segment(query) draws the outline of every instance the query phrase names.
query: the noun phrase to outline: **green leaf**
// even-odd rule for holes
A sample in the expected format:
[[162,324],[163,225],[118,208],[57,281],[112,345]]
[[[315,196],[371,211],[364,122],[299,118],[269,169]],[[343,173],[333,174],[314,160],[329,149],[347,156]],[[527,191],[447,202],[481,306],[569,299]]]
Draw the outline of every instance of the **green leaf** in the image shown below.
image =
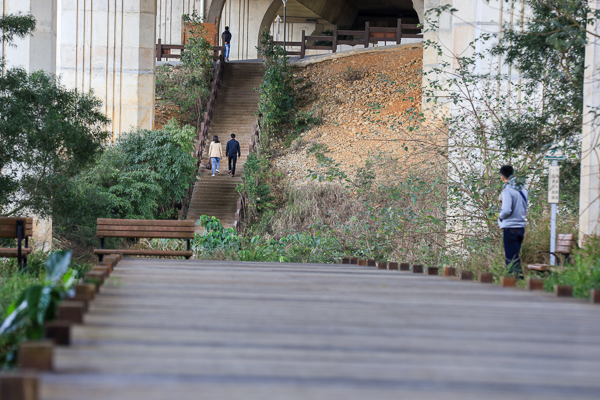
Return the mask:
[[46,263],[48,274],[48,280],[54,283],[61,279],[64,274],[68,271],[72,255],[72,250],[64,251],[60,250],[53,253],[49,258]]

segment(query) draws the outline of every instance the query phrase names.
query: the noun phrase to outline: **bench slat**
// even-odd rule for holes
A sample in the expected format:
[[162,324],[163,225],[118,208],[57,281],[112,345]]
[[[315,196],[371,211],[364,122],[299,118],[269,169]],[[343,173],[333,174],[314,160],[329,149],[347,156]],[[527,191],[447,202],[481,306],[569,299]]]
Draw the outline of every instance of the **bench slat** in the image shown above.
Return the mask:
[[[16,231],[15,233],[1,232],[0,233],[0,238],[17,238]],[[25,231],[25,236],[24,234],[23,238],[32,236],[32,231]]]
[[544,271],[545,271],[548,269],[548,265],[546,264],[530,264],[526,266],[528,267],[527,268],[531,270]]
[[95,249],[93,254],[102,255],[106,255],[113,254],[117,253],[125,255],[134,255],[157,256],[178,256],[191,257],[194,253],[191,251],[169,251],[147,250],[129,250],[99,249]]
[[572,250],[571,246],[557,246],[556,248],[556,252],[559,253],[569,253],[569,255],[572,251]]
[[27,224],[33,224],[33,218],[31,217],[0,217],[0,225],[13,224],[14,226],[17,220],[25,220],[26,225]]
[[[16,225],[0,225],[0,232],[15,233],[16,231]],[[25,227],[24,227],[26,232],[31,232],[33,229],[34,228],[30,225],[25,225]]]
[[[16,229],[16,224],[12,223],[2,224],[0,222],[0,230],[11,230],[11,231]],[[27,224],[24,224],[25,229],[29,229],[29,230],[33,229],[33,224],[29,223],[25,223]]]
[[151,232],[135,231],[122,231],[106,230],[108,231],[101,230],[97,230],[97,237],[118,237],[141,238],[166,238],[189,239],[194,239],[194,232],[159,232],[155,231]]
[[125,231],[148,232],[174,232],[187,233],[195,231],[195,226],[184,227],[178,226],[139,226],[105,225],[99,225],[97,230],[106,231]]
[[135,226],[181,226],[179,227],[195,226],[195,221],[191,220],[185,220],[181,221],[175,220],[143,220],[121,219],[98,219],[97,222],[98,226],[105,225]]
[[[17,252],[17,248],[0,248],[0,257],[17,257],[18,253]],[[31,248],[23,248],[21,249],[22,255],[24,255],[31,254],[32,250]]]
[[574,239],[574,235],[572,234],[558,234],[558,240],[569,240],[573,241]]
[[570,240],[558,240],[557,242],[557,246],[567,246],[571,247],[575,245],[575,242]]

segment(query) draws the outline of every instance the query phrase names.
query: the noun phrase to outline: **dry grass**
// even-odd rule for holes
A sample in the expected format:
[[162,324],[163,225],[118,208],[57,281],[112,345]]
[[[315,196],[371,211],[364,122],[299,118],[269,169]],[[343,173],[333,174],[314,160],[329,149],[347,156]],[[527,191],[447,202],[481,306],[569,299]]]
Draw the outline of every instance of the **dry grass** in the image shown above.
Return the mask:
[[315,224],[335,225],[346,221],[354,215],[359,214],[363,207],[339,182],[328,182],[324,183],[310,182],[300,186],[288,184],[285,190],[287,194],[285,207],[278,210],[273,217],[272,232],[275,237],[280,237],[290,232],[300,232],[307,231]]

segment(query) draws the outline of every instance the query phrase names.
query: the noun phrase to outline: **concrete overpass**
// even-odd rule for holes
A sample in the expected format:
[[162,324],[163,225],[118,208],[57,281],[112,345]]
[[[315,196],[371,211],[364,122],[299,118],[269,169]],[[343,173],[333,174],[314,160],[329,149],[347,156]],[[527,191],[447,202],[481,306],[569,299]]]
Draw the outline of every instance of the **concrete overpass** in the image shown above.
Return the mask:
[[[281,0],[0,0],[3,13],[32,12],[39,23],[33,36],[18,42],[16,50],[3,43],[2,55],[7,57],[9,67],[19,65],[30,71],[41,69],[57,73],[67,87],[93,92],[104,101],[104,111],[111,120],[109,128],[115,138],[134,127],[152,128],[154,115],[154,96],[155,42],[160,37],[166,43],[181,44],[181,16],[195,10],[209,22],[219,19],[221,27],[229,25],[234,35],[231,59],[256,58],[256,45],[260,31],[268,26],[276,37],[278,32],[275,20],[282,12]],[[388,26],[400,18],[409,22],[423,21],[424,11],[447,3],[460,11],[453,15],[446,13],[439,16],[439,30],[424,37],[441,43],[450,53],[440,55],[434,50],[424,50],[424,68],[440,65],[444,60],[455,62],[449,54],[464,54],[471,50],[467,44],[483,33],[499,33],[504,23],[516,23],[521,20],[524,8],[516,9],[499,0],[289,0],[288,38],[293,41],[301,31],[319,33],[334,25],[360,28],[368,20],[372,26]],[[585,120],[582,155],[582,187],[580,228],[582,234],[600,234],[600,158],[596,151],[600,128],[591,124],[593,110],[600,107],[600,87],[595,74],[600,66],[600,43],[591,39],[586,52]],[[499,72],[511,73],[500,59],[479,61],[477,68],[483,71],[493,67]],[[599,0],[590,0],[592,7],[598,8]]]

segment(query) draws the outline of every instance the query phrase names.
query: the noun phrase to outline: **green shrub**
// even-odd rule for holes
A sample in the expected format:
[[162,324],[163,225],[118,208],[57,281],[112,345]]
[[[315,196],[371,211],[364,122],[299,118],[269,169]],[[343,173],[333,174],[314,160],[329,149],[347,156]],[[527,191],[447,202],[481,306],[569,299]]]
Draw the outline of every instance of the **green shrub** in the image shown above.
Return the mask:
[[559,269],[555,272],[550,274],[545,283],[545,289],[549,291],[554,291],[554,285],[569,285],[573,287],[573,296],[583,298],[589,298],[591,289],[600,290],[600,238],[596,237],[588,240],[585,247],[574,251],[572,264],[566,263],[564,269]]
[[54,215],[55,230],[59,235],[76,242],[86,247],[93,247],[97,218],[154,219],[165,219],[176,218],[178,207],[194,177],[196,161],[191,153],[196,130],[188,126],[180,127],[174,119],[161,130],[152,131],[139,129],[124,135],[105,151],[93,167],[72,178],[71,184],[66,186],[64,190],[56,193]]
[[246,261],[283,262],[306,263],[330,263],[337,262],[343,254],[339,241],[334,237],[326,233],[319,231],[315,233],[297,233],[286,236],[279,239],[268,239],[258,236],[247,238],[242,242],[242,247],[238,253],[239,260]]
[[266,134],[275,136],[283,134],[283,127],[289,123],[289,121],[294,121],[295,94],[294,90],[293,75],[291,71],[285,51],[282,46],[276,46],[271,38],[268,28],[261,32],[257,49],[259,54],[262,58],[266,70],[260,88],[259,113],[262,115],[261,124]]
[[156,92],[158,96],[178,106],[183,112],[183,119],[199,126],[210,92],[210,87],[214,72],[212,50],[211,44],[205,38],[205,31],[200,18],[195,11],[190,15],[183,15],[184,22],[192,23],[188,41],[182,53],[182,66],[176,67],[169,65],[157,66],[156,71]]
[[194,252],[199,254],[212,251],[217,249],[230,248],[237,249],[239,246],[239,239],[236,231],[232,228],[225,229],[221,223],[220,220],[215,217],[209,217],[203,214],[200,219],[196,222],[204,228],[204,232],[202,235],[196,234],[192,246]]

